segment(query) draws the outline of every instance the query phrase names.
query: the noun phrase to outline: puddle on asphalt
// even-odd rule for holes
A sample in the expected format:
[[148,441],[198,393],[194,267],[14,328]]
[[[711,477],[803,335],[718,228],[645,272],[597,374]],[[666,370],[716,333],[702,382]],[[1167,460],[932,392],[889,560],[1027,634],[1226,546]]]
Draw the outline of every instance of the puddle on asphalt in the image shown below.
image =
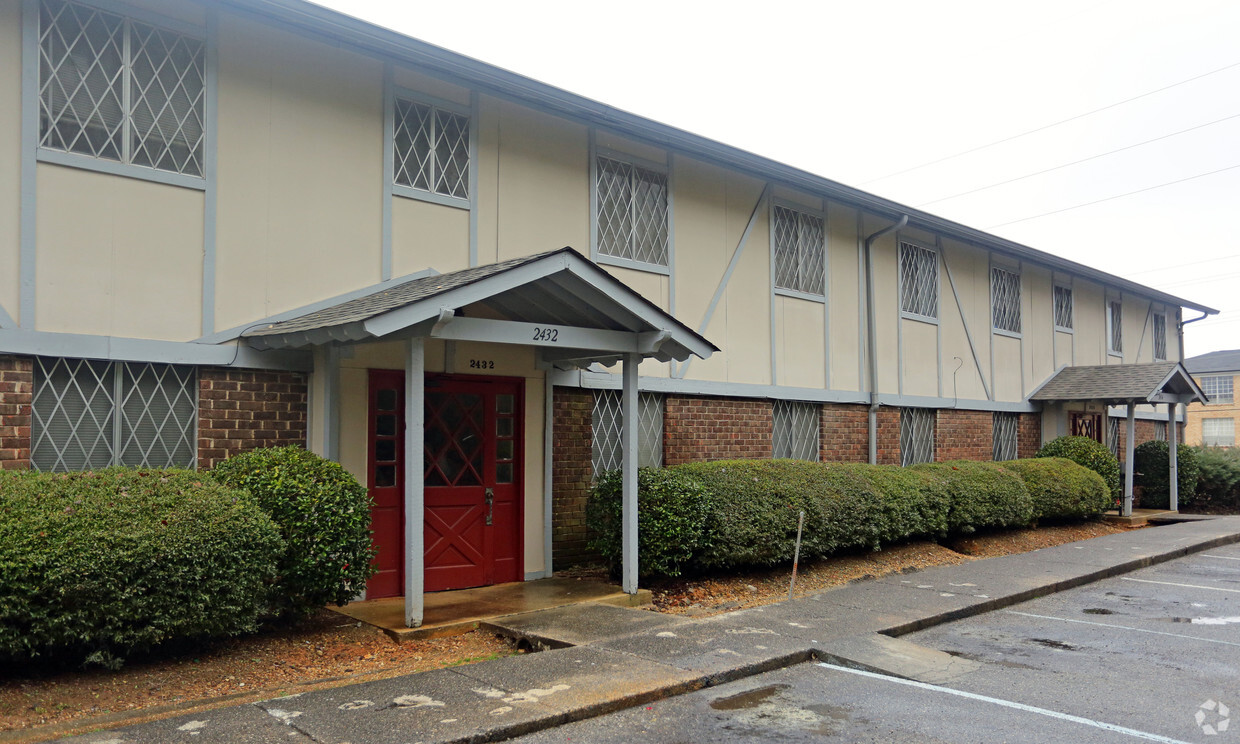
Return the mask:
[[789,688],[789,684],[776,684],[759,688],[734,695],[716,699],[709,704],[712,708],[718,710],[737,710],[757,707],[765,703],[772,697],[782,691]]
[[1108,609],[1102,608],[1087,608],[1082,611],[1086,614],[1099,615],[1110,615],[1115,614],[1114,611]]
[[776,729],[798,729],[811,734],[830,735],[837,733],[838,727],[851,719],[849,708],[824,704],[816,704],[803,707],[779,702],[775,698],[783,691],[789,688],[789,684],[774,684],[714,700],[710,704],[711,709],[734,712],[733,724],[724,728],[731,728],[735,725],[758,731]]
[[1079,650],[1079,647],[1063,642],[1050,639],[1036,638],[1032,638],[1031,641],[1043,646],[1059,650],[1074,651]]
[[1037,669],[1037,667],[1010,660],[992,658],[982,654],[951,650],[948,650],[944,652],[953,657],[964,658],[969,660],[1011,668],[1028,669]]

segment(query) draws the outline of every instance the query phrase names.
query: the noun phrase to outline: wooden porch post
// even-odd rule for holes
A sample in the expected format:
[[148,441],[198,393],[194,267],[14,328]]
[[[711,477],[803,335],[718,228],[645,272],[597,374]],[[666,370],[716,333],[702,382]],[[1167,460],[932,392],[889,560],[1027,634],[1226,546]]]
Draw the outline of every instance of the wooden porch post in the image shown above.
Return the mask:
[[636,594],[638,589],[638,484],[637,480],[638,458],[638,372],[641,356],[637,354],[626,354],[623,363],[622,414],[622,586],[624,593]]
[[1169,510],[1178,512],[1178,468],[1177,435],[1176,424],[1178,404],[1173,402],[1169,404],[1168,424],[1169,468]]
[[405,440],[404,463],[405,549],[405,575],[404,598],[406,627],[419,627],[424,621],[424,484],[423,479],[425,366],[424,339],[419,337],[408,340],[405,376]]
[[1135,403],[1130,400],[1127,404],[1125,454],[1125,478],[1123,500],[1122,516],[1128,517],[1132,515],[1133,503],[1134,453],[1135,425]]

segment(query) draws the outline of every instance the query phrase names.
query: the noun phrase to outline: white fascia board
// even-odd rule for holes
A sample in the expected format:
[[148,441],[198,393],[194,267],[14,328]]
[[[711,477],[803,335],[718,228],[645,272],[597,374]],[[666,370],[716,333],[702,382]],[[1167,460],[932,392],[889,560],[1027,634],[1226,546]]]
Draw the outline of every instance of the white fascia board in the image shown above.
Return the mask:
[[261,351],[242,344],[223,345],[103,336],[2,329],[0,333],[0,353],[123,361],[231,367],[293,371],[310,371],[314,367],[309,352],[287,350]]

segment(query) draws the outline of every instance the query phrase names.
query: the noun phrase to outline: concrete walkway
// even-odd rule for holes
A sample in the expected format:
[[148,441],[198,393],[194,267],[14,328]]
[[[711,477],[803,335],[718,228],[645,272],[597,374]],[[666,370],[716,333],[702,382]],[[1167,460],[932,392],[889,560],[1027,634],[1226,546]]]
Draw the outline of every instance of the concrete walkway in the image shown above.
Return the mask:
[[63,740],[93,744],[124,744],[144,742],[347,742],[365,744],[497,741],[817,658],[843,665],[936,684],[948,683],[973,671],[976,663],[902,640],[899,636],[944,622],[967,617],[1240,540],[1240,517],[1222,517],[1116,534],[1017,555],[982,560],[857,583],[804,598],[698,620],[603,605],[582,605],[523,614],[490,623],[493,629],[548,651],[211,711]]

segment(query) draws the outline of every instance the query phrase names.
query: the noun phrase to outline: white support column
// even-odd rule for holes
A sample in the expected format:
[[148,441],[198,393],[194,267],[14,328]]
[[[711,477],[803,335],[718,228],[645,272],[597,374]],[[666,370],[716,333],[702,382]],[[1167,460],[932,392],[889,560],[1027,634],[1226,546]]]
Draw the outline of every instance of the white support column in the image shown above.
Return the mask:
[[1167,438],[1169,450],[1169,510],[1178,512],[1178,455],[1177,448],[1178,440],[1176,424],[1178,404],[1173,402],[1168,405],[1169,411],[1167,429]]
[[1135,405],[1134,401],[1128,401],[1127,406],[1125,453],[1125,477],[1122,516],[1132,516],[1133,504],[1134,452],[1135,428]]
[[641,356],[637,354],[626,354],[623,361],[622,403],[622,588],[625,593],[636,594],[638,587],[638,485],[637,481],[638,457],[638,372]]
[[325,369],[323,387],[324,394],[323,411],[323,427],[322,440],[324,457],[334,462],[340,462],[340,448],[339,444],[340,424],[340,347],[333,343],[326,347],[323,356]]
[[423,479],[425,366],[424,341],[421,337],[408,340],[405,376],[405,443],[404,454],[405,560],[405,614],[407,627],[418,627],[423,623],[424,607],[424,486]]

